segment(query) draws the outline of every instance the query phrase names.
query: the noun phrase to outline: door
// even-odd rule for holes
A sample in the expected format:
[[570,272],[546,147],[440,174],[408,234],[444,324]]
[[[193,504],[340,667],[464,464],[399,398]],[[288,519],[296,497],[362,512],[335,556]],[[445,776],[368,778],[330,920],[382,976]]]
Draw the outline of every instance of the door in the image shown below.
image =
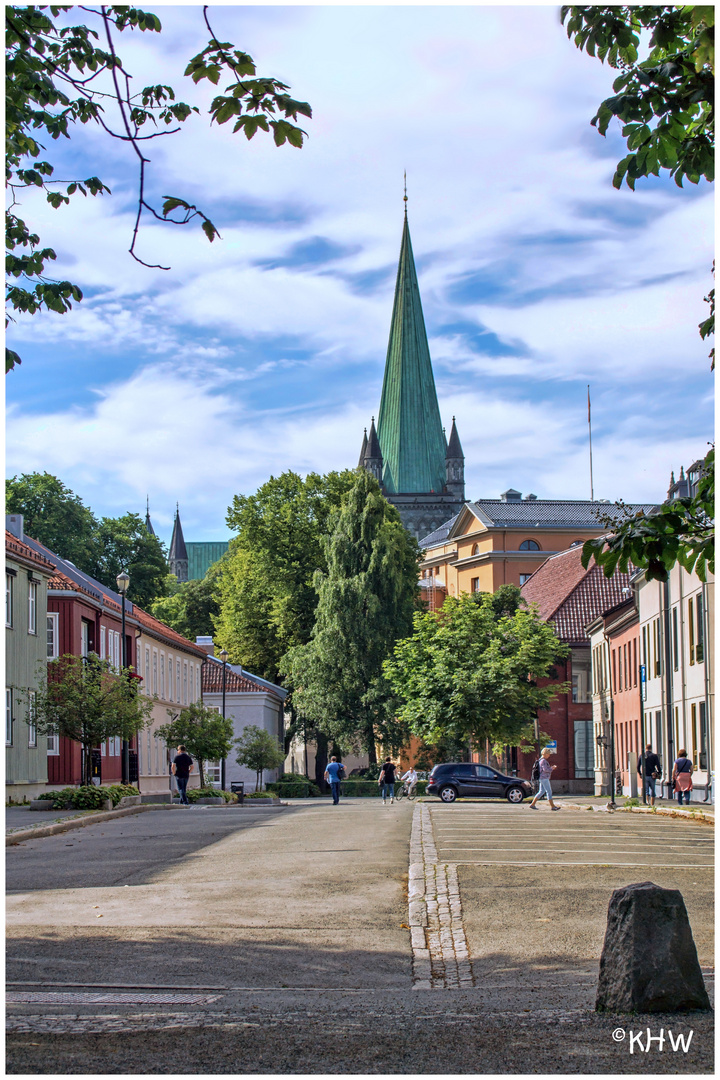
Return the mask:
[[492,769],[485,765],[480,764],[475,766],[477,773],[477,782],[478,794],[485,797],[502,797],[504,793],[504,786],[496,773]]
[[476,769],[478,767],[471,763],[460,763],[455,768],[453,775],[453,779],[457,785],[461,796],[471,796],[479,794]]
[[102,783],[102,757],[100,749],[91,749],[91,782],[95,785],[100,786]]

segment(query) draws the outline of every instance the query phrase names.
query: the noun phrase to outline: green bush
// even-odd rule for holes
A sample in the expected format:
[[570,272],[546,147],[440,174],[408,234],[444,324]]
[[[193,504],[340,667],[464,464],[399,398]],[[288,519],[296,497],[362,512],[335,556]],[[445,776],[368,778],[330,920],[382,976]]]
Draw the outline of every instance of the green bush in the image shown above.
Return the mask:
[[266,791],[253,792],[245,795],[245,799],[258,799],[272,797],[277,795],[278,793],[274,791],[269,790],[271,785],[268,785],[268,790]]
[[121,784],[113,784],[106,788],[97,789],[107,791],[107,796],[111,798],[114,806],[117,806],[122,798],[128,796],[136,796],[140,794],[138,788],[132,785],[127,785]]
[[59,790],[42,793],[39,798],[50,801],[53,809],[91,809],[98,810],[103,809],[107,800],[111,799],[114,807],[118,804],[121,798],[125,796],[139,794],[138,788],[130,785],[116,784],[108,787],[89,785],[74,787],[67,787]]
[[316,797],[322,795],[319,787],[313,782],[292,774],[287,774],[291,779],[284,778],[279,781],[267,783],[266,788],[267,793],[279,795],[286,798],[297,798]]
[[202,798],[221,797],[228,793],[223,793],[222,790],[207,786],[203,788],[187,789],[187,795],[189,802],[193,803]]

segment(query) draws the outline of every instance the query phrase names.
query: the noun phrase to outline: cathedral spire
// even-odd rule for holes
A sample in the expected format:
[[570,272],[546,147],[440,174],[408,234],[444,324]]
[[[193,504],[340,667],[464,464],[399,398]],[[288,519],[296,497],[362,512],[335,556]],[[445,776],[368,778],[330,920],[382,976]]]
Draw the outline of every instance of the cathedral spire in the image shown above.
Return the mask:
[[145,524],[146,530],[149,535],[155,535],[154,529],[151,522],[149,508],[149,494],[146,498],[146,515]]
[[169,553],[169,563],[170,573],[174,574],[179,582],[186,582],[188,578],[188,556],[179,515],[179,504],[176,504],[176,511]]
[[383,461],[383,485],[386,493],[441,493],[445,486],[447,445],[443,434],[408,225],[407,215],[404,222],[391,326],[377,430],[379,445]]

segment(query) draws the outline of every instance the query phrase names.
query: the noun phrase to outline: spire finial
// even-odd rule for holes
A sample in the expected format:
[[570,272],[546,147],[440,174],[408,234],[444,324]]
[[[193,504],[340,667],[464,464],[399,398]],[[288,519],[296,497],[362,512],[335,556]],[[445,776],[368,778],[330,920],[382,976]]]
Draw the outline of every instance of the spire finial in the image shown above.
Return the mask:
[[406,175],[406,170],[404,170],[404,201],[405,206],[404,208],[405,216],[407,219],[407,204],[408,200],[407,191]]
[[149,514],[149,495],[146,495],[146,513]]

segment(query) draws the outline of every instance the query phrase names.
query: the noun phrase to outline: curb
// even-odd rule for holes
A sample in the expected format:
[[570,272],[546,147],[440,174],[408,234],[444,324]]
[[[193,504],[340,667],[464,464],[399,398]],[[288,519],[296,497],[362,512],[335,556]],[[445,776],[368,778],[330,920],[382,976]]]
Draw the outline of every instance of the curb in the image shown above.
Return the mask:
[[562,803],[564,807],[580,810],[589,810],[602,813],[629,812],[651,815],[683,818],[693,821],[699,821],[713,825],[715,824],[715,816],[701,811],[692,811],[679,808],[675,809],[668,807],[657,807],[653,808],[641,806],[636,807],[616,806],[614,811],[608,809],[607,805],[602,807],[583,805],[571,803]]
[[172,808],[170,804],[143,804],[110,811],[92,814],[82,818],[74,818],[49,825],[31,828],[6,835],[6,846],[11,846],[30,839],[50,836],[116,818],[154,810],[161,810]]

